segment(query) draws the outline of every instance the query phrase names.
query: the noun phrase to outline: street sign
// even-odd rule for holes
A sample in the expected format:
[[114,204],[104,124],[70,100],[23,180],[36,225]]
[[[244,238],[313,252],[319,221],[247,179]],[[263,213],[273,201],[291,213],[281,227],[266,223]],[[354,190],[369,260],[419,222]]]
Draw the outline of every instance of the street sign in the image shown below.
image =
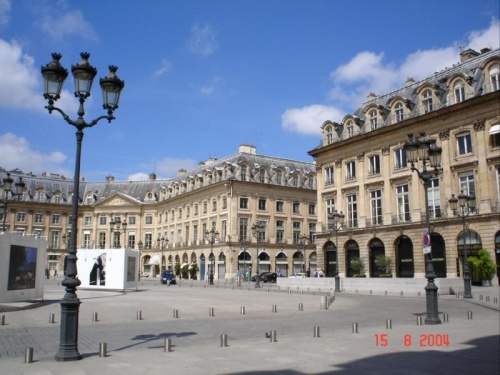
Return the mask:
[[428,254],[431,253],[431,247],[429,246],[424,246],[423,248],[423,252],[424,254]]
[[423,246],[426,247],[430,247],[431,243],[431,239],[429,234],[427,233],[425,233],[423,239]]

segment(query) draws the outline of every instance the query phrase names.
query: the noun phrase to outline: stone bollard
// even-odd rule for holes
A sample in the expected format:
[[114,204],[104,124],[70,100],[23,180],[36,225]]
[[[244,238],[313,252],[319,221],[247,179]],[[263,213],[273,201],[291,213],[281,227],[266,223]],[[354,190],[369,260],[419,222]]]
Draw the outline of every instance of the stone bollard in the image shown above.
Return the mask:
[[320,309],[324,310],[328,309],[327,298],[326,296],[322,296],[320,299]]
[[33,348],[31,347],[29,347],[25,349],[25,363],[32,363],[33,361]]
[[472,311],[469,310],[467,313],[467,318],[468,320],[472,320],[473,319],[473,315]]
[[214,308],[209,308],[209,317],[214,317]]
[[299,303],[299,308],[298,306],[299,311],[303,311],[303,303]]
[[98,313],[96,312],[94,312],[92,316],[92,320],[93,322],[97,322],[99,321],[98,318]]
[[273,305],[272,307],[272,311],[273,313],[277,313],[277,305]]
[[138,310],[140,311],[137,311],[136,321],[137,320],[142,320],[142,311]]
[[386,328],[388,329],[392,329],[392,321],[391,319],[387,319],[386,322]]
[[107,343],[100,343],[99,346],[99,357],[106,357],[107,355]]
[[486,302],[490,302],[490,296],[486,296]]
[[240,313],[241,315],[245,315],[245,306],[241,306],[240,309]]
[[271,332],[270,339],[271,342],[277,342],[277,332],[276,330],[272,330]]
[[49,316],[49,323],[55,323],[55,315],[54,313],[50,313]]
[[3,315],[1,317],[1,322],[0,326],[1,324],[2,326],[6,324],[6,317],[7,316]]
[[221,347],[226,347],[228,346],[227,341],[228,341],[227,338],[227,334],[223,334],[220,336],[221,342]]
[[423,322],[422,316],[417,316],[417,326],[421,326],[422,324],[422,320]]
[[179,318],[179,311],[176,309],[174,309],[173,312],[173,318]]
[[315,326],[313,330],[313,337],[318,338],[320,337],[320,328],[316,326]]
[[164,339],[164,352],[171,352],[172,350],[172,339],[170,338],[166,339]]
[[449,317],[448,313],[443,313],[443,322],[448,323],[449,321]]
[[355,322],[353,323],[352,324],[352,333],[359,333],[358,330],[358,324],[359,323]]

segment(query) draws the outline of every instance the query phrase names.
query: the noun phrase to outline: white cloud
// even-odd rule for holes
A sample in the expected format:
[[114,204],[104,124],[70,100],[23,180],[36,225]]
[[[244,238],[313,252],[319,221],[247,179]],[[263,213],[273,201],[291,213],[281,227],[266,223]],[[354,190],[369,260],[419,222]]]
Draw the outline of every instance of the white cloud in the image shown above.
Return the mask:
[[172,66],[172,65],[168,60],[164,59],[161,62],[161,67],[153,73],[154,77],[158,77],[164,74],[169,72]]
[[54,7],[50,7],[41,15],[40,27],[43,32],[54,40],[60,40],[69,36],[76,35],[91,40],[98,40],[97,36],[92,26],[85,18],[81,11],[77,10],[67,10],[61,11]]
[[0,27],[7,26],[9,22],[10,18],[11,3],[10,0],[0,0]]
[[33,172],[38,174],[44,172],[62,174],[66,176],[72,176],[71,172],[61,165],[66,161],[67,156],[61,152],[57,151],[45,154],[37,150],[33,150],[27,140],[23,137],[19,137],[11,133],[6,133],[0,136],[0,147],[1,163],[0,167],[10,170],[17,168],[25,172]]
[[500,47],[500,24],[499,19],[493,18],[488,29],[476,31],[472,31],[468,36],[468,47],[479,51],[481,49],[485,47],[495,49]]
[[128,176],[127,179],[129,181],[145,181],[149,180],[149,174],[140,172]]
[[214,89],[214,87],[210,86],[203,86],[201,87],[200,88],[200,93],[203,95],[209,95],[213,93]]
[[[22,47],[14,41],[10,43],[2,39],[0,39],[0,78],[0,106],[9,109],[24,109],[47,112],[44,107],[47,103],[43,97],[42,78],[39,70],[34,67],[34,61],[33,57],[23,52]],[[61,94],[61,99],[57,102],[57,106],[65,110],[76,112],[78,106],[77,102],[68,91],[64,90]]]
[[343,116],[343,112],[339,109],[333,106],[317,105],[311,105],[300,108],[294,108],[286,110],[284,114],[282,114],[281,119],[282,126],[285,130],[310,135],[317,135],[321,134],[320,126],[327,120],[337,120]]
[[204,56],[211,55],[217,49],[218,45],[216,38],[216,33],[212,29],[209,24],[202,24],[204,25],[194,24],[191,30],[191,34],[190,38],[187,43],[188,47],[191,52]]

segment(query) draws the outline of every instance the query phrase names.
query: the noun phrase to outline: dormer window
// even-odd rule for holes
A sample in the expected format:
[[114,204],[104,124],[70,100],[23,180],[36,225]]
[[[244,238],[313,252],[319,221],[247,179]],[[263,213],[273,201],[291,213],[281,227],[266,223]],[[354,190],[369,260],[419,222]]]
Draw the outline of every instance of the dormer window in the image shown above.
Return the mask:
[[460,81],[455,84],[454,89],[455,102],[456,104],[464,101],[465,99],[465,90],[464,83],[461,81]]
[[433,110],[432,93],[430,89],[428,89],[423,92],[423,98],[422,102],[424,111],[424,113],[428,113],[432,111]]
[[262,168],[259,172],[259,179],[260,183],[265,183],[265,170],[263,169]]
[[333,134],[332,127],[330,126],[328,126],[326,130],[327,134],[327,144],[329,144],[333,143]]
[[353,136],[354,136],[354,124],[352,120],[349,120],[347,124],[347,134],[349,138]]
[[373,130],[377,129],[378,125],[377,112],[376,110],[371,110],[369,113],[369,118],[371,130]]
[[403,121],[404,119],[404,113],[403,104],[399,102],[399,103],[396,104],[395,109],[395,117],[397,122]]
[[498,64],[494,64],[490,69],[489,71],[491,87],[491,91],[495,91],[500,89],[500,65]]
[[282,185],[282,178],[283,172],[281,170],[277,170],[276,175],[276,182],[278,185]]
[[244,164],[243,166],[242,164],[240,173],[241,181],[246,181],[247,168]]

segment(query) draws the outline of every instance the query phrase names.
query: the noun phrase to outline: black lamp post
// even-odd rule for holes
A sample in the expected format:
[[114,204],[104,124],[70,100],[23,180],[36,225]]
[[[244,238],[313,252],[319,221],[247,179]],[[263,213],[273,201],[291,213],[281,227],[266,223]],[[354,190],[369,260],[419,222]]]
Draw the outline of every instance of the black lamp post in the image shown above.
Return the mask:
[[[126,221],[121,221],[119,217],[116,217],[114,221],[110,221],[110,230],[111,232],[114,236],[113,241],[113,247],[118,249],[121,248],[121,233],[126,233],[127,223]],[[117,238],[117,241],[114,240]]]
[[[407,161],[411,163],[411,170],[417,172],[419,178],[423,181],[425,201],[426,225],[427,236],[431,235],[430,221],[428,205],[428,192],[429,182],[439,175],[442,149],[436,145],[436,139],[426,139],[425,132],[421,132],[418,139],[413,138],[413,134],[408,135],[409,139],[404,145],[404,149],[407,157]],[[432,250],[425,255],[426,269],[426,277],[428,282],[425,288],[426,292],[426,307],[427,313],[425,321],[426,324],[440,324],[441,322],[438,313],[438,300],[437,295],[438,289],[434,282],[435,276],[432,260]],[[422,162],[422,171],[415,167],[420,159]],[[434,170],[427,170],[428,164]]]
[[306,276],[306,268],[307,270],[306,263],[306,251],[308,243],[309,238],[305,235],[300,235],[297,242],[297,249],[303,253],[303,258],[304,260],[302,266],[302,274],[303,272]]
[[247,276],[247,269],[246,264],[247,260],[247,256],[246,252],[249,246],[249,242],[243,239],[240,242],[240,248],[243,252],[244,262],[244,268],[243,272],[244,272],[243,276],[243,280],[245,280]]
[[15,200],[20,200],[24,190],[25,184],[22,180],[22,176],[18,178],[18,182],[15,183],[15,190],[12,189],[12,185],[14,181],[10,176],[10,172],[7,172],[6,176],[3,180],[2,188],[4,195],[4,197],[0,199],[1,206],[0,207],[0,212],[3,216],[3,220],[2,231],[5,232],[6,230],[6,217],[8,214],[8,207],[9,203]]
[[164,254],[164,250],[166,247],[169,241],[167,237],[164,237],[159,235],[157,239],[157,246],[160,247],[161,251],[161,255],[160,278],[161,276],[162,272],[164,269],[164,260],[163,262]]
[[140,281],[141,274],[142,268],[141,270],[142,255],[143,243],[141,239],[138,243],[139,257],[139,264],[138,277],[138,281]]
[[53,61],[40,69],[44,80],[44,98],[48,100],[48,104],[45,108],[51,113],[55,111],[59,112],[67,123],[76,128],[77,151],[76,149],[75,171],[73,187],[71,227],[71,234],[67,258],[65,264],[65,278],[62,283],[66,292],[61,302],[61,322],[59,350],[55,357],[59,361],[67,361],[78,360],[82,358],[78,350],[78,330],[79,308],[80,302],[76,294],[76,289],[81,283],[77,276],[77,263],[76,248],[80,170],[81,148],[84,129],[95,126],[100,120],[105,119],[110,122],[116,118],[112,114],[118,107],[120,95],[125,83],[116,76],[117,66],[109,66],[110,72],[105,78],[99,79],[103,95],[103,106],[108,115],[98,117],[89,123],[84,120],[84,102],[91,94],[91,87],[98,70],[88,62],[89,53],[81,53],[82,60],[71,68],[74,79],[75,91],[75,97],[79,98],[80,105],[78,111],[78,118],[74,121],[62,110],[53,105],[59,99],[63,84],[68,75],[68,71],[59,64],[62,55],[57,53],[52,54]]
[[340,285],[340,280],[338,264],[339,253],[338,244],[338,233],[343,227],[345,216],[342,212],[339,213],[335,210],[333,213],[328,215],[328,225],[330,230],[335,232],[336,237],[335,242],[336,253],[335,274],[335,292],[341,292]]
[[[466,239],[466,217],[467,217],[475,212],[476,198],[474,194],[466,195],[463,191],[458,195],[458,200],[453,193],[452,197],[449,201],[452,210],[454,215],[462,218],[463,222],[464,244],[464,277],[464,298],[468,299],[473,298],[471,291],[471,280],[469,267],[468,262],[467,245],[465,241]],[[471,241],[470,230],[468,232],[469,242]]]
[[210,271],[209,276],[209,284],[212,285],[214,284],[214,274],[215,260],[215,256],[213,252],[213,246],[217,239],[218,239],[219,233],[212,228],[209,232],[208,230],[205,232],[205,236],[206,240],[210,243],[211,247],[211,256],[212,262]]
[[256,238],[257,242],[257,252],[256,263],[255,288],[260,288],[260,271],[259,267],[260,263],[259,252],[259,244],[261,240],[262,235],[265,233],[265,225],[262,223],[255,223],[251,228],[252,231],[252,235]]

